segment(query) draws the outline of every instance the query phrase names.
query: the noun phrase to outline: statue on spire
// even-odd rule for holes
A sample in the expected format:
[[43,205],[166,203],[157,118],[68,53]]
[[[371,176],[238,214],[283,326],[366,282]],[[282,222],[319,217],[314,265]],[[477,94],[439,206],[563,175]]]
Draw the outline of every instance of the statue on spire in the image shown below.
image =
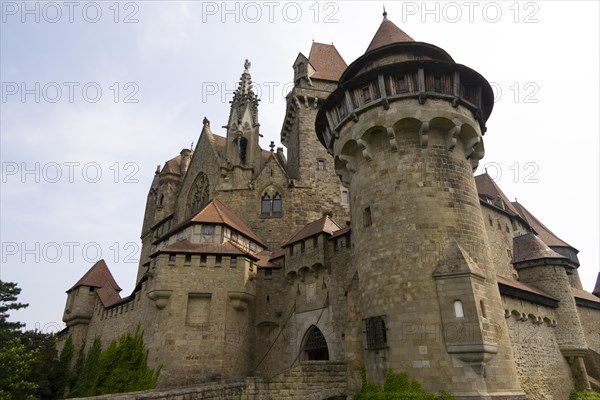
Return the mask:
[[248,73],[251,66],[250,60],[246,59],[244,65],[244,72],[247,73]]

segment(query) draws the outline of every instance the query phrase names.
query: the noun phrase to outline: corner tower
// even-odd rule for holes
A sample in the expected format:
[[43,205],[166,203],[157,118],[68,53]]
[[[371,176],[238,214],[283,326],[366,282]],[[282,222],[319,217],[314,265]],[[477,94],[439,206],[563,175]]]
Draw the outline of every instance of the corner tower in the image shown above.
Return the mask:
[[365,348],[364,361],[369,380],[382,380],[388,368],[405,371],[422,382],[428,390],[448,390],[458,399],[525,398],[518,381],[494,270],[487,255],[488,241],[477,194],[473,172],[484,153],[482,138],[493,104],[493,92],[487,81],[474,70],[454,62],[450,55],[437,46],[415,41],[390,21],[384,12],[383,21],[365,53],[350,65],[341,76],[338,87],[327,99],[318,112],[315,128],[320,141],[334,156],[336,174],[350,187],[353,243],[358,275]]

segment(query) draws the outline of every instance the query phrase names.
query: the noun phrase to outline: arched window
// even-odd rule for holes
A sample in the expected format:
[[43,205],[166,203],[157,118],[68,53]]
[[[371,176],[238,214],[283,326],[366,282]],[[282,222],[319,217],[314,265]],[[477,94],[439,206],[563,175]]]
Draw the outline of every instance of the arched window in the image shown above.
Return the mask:
[[209,198],[209,180],[207,176],[201,171],[196,178],[192,186],[188,195],[188,201],[187,203],[188,215],[194,213],[198,211],[208,202]]
[[247,139],[241,136],[236,139],[235,140],[236,150],[236,154],[238,158],[242,164],[246,164],[247,158]]
[[261,201],[261,216],[266,217],[270,216],[271,208],[271,200],[269,196],[265,193]]
[[464,311],[462,302],[459,300],[455,300],[454,303],[454,309],[456,318],[464,318]]
[[320,330],[316,326],[312,325],[307,331],[303,345],[304,360],[329,360],[329,356],[327,344],[325,338]]
[[273,199],[272,204],[272,216],[279,217],[281,217],[282,213],[282,198],[280,194],[276,193]]
[[266,218],[271,217],[282,217],[282,197],[277,191],[272,198],[267,192],[261,198],[261,216]]

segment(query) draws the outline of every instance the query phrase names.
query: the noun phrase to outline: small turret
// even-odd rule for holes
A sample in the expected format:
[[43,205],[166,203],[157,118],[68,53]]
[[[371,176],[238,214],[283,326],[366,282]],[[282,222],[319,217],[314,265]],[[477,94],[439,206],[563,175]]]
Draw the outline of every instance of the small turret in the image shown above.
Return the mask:
[[583,360],[588,347],[573,295],[568,275],[576,271],[577,266],[571,259],[556,252],[549,247],[538,237],[532,233],[513,238],[513,265],[518,272],[520,281],[536,287],[551,295],[559,300],[559,305],[555,312],[557,323],[555,334],[561,352],[569,361],[574,380],[578,389],[590,389],[585,366]]

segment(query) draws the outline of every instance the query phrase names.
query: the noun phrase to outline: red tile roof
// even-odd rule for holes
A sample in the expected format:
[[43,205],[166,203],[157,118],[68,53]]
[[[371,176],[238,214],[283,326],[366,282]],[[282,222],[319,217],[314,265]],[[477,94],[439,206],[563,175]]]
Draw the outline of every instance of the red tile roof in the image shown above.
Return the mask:
[[79,280],[76,284],[67,291],[67,293],[81,286],[93,287],[97,289],[96,291],[102,302],[105,307],[121,300],[119,293],[122,289],[118,285],[114,279],[104,260],[102,259],[95,263]]
[[543,291],[539,289],[534,286],[510,279],[497,275],[497,283],[501,284],[525,291],[533,293],[553,300],[558,301],[558,299]]
[[335,221],[328,216],[324,216],[318,220],[308,224],[299,231],[286,243],[282,247],[292,244],[299,241],[321,233],[333,234],[333,232],[337,231],[341,228]]
[[572,290],[574,297],[593,302],[598,303],[600,304],[600,298],[599,298],[592,294],[586,291],[575,288],[572,288]]
[[522,205],[516,201],[512,203],[515,208],[520,216],[524,219],[545,243],[549,246],[561,246],[572,247],[567,243],[560,239],[533,215]]
[[334,232],[333,233],[331,237],[328,239],[332,239],[337,237],[342,236],[350,232],[351,230],[351,226],[347,226]]
[[188,220],[188,222],[194,222],[218,224],[224,224],[246,236],[258,243],[264,246],[264,242],[239,218],[230,210],[217,199],[213,199],[197,213]]
[[414,40],[407,34],[395,25],[394,23],[387,19],[384,13],[384,18],[380,26],[374,36],[367,49],[364,53],[367,53],[374,50],[394,43],[403,42],[414,42]]
[[78,280],[76,284],[67,291],[67,293],[80,286],[86,286],[99,288],[100,287],[109,286],[118,291],[123,290],[118,285],[114,279],[104,260],[102,259],[97,262]]
[[347,65],[333,44],[332,45],[315,42],[313,41],[309,55],[309,63],[312,65],[316,72],[311,77],[311,79],[320,79],[325,80],[338,81],[340,77],[347,67]]

